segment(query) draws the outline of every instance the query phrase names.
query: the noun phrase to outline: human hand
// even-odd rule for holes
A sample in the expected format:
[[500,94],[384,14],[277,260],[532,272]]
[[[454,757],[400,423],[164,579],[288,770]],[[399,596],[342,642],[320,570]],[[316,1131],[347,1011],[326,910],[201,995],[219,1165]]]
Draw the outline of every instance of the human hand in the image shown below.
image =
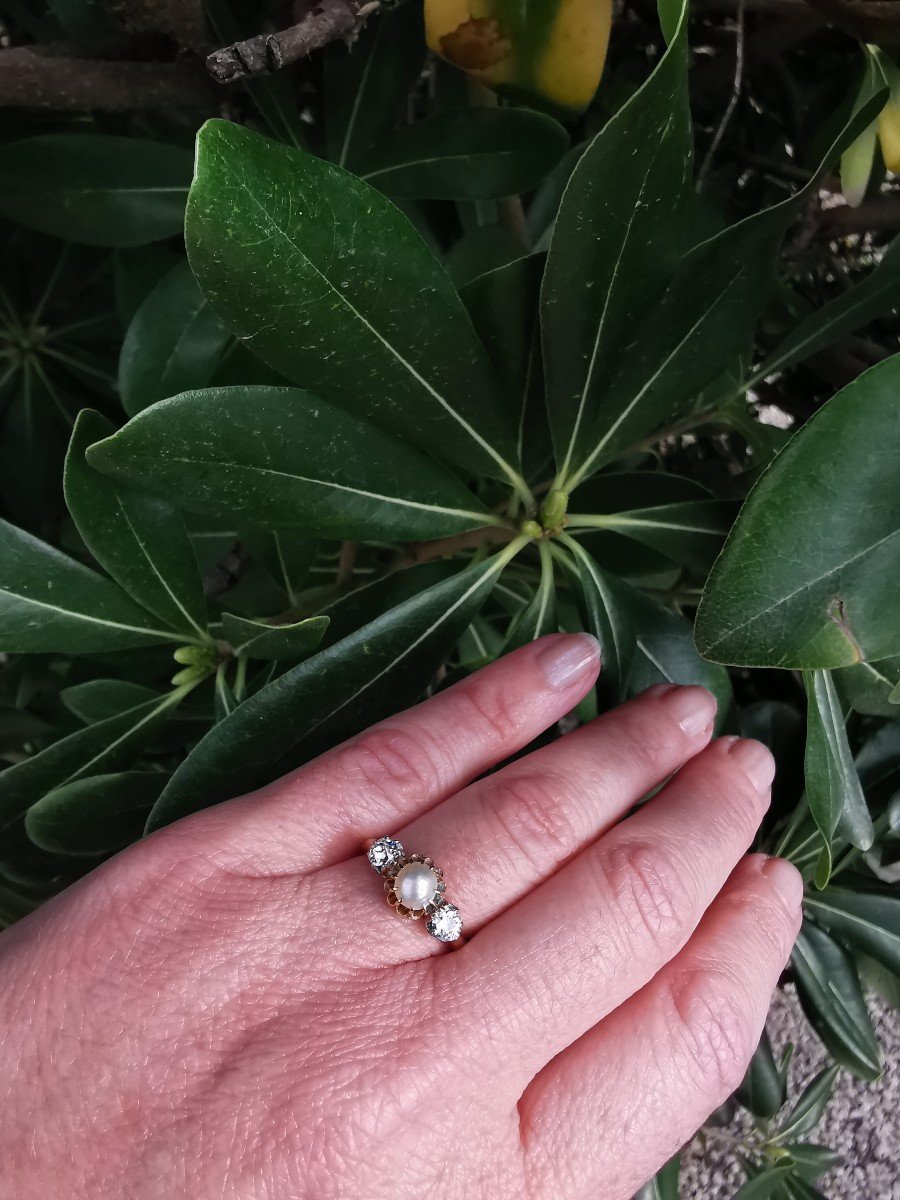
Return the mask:
[[[738,1085],[760,1034],[769,999],[800,923],[801,879],[789,863],[745,854],[768,803],[773,759],[757,742],[711,738],[714,701],[704,689],[658,686],[594,722],[471,783],[552,725],[590,689],[598,668],[594,641],[556,634],[524,648],[260,791],[184,819],[125,851],[0,937],[3,1197],[78,1200],[260,1200],[523,1200],[626,1200]],[[389,833],[444,868],[448,898],[460,908],[469,941],[454,951],[391,909],[363,850],[366,839]],[[636,802],[677,771],[656,796],[623,820]]]

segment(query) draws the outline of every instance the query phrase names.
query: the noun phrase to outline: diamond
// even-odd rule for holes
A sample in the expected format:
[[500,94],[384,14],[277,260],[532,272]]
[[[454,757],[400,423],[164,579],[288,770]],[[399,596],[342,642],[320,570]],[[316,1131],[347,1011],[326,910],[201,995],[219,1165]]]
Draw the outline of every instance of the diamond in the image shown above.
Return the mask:
[[458,909],[453,904],[444,903],[426,920],[426,927],[431,934],[442,941],[451,942],[460,937],[462,930],[462,920]]
[[383,874],[389,873],[396,869],[403,862],[405,855],[404,847],[397,840],[390,837],[383,837],[378,839],[373,843],[368,852],[368,860],[374,869]]

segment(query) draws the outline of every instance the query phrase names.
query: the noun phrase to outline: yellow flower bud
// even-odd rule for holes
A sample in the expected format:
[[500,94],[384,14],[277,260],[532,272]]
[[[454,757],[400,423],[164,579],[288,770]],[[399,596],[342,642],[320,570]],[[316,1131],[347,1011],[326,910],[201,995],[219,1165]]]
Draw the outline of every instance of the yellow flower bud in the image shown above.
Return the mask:
[[523,6],[512,0],[425,0],[426,39],[431,50],[483,83],[570,111],[580,111],[589,104],[599,83],[605,60],[611,22],[611,0],[543,0]]

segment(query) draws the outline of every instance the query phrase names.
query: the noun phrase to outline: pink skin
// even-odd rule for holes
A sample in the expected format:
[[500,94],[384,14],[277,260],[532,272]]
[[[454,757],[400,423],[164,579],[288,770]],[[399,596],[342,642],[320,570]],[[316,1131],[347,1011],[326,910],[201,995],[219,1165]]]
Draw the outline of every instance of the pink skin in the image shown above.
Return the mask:
[[[446,692],[374,728],[260,792],[186,819],[134,846],[0,937],[3,1195],[22,1200],[239,1200],[576,1200],[627,1200],[738,1084],[758,1039],[770,997],[800,923],[801,881],[793,866],[747,852],[768,802],[774,763],[758,742],[711,738],[714,700],[704,689],[659,686],[559,741],[478,780],[570,710],[592,685],[599,665],[593,639],[553,635],[509,656]],[[387,833],[436,860],[466,921],[467,944],[452,951],[391,911],[362,851],[366,839]],[[626,816],[640,798],[674,775],[652,800]]]

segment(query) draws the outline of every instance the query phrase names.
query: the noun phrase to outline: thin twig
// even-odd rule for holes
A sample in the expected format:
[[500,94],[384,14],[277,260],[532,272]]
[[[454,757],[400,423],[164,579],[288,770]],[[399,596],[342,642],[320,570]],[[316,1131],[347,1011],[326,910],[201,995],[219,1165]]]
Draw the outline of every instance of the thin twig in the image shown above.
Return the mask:
[[737,0],[735,40],[735,67],[730,98],[706,154],[698,174],[696,187],[698,192],[702,189],[703,184],[727,127],[739,102],[742,90],[745,53],[745,0]]
[[378,7],[378,1],[366,3],[361,0],[321,0],[295,25],[275,33],[264,33],[219,49],[206,58],[207,69],[217,82],[224,84],[250,76],[277,71],[335,40],[355,33],[368,15]]

